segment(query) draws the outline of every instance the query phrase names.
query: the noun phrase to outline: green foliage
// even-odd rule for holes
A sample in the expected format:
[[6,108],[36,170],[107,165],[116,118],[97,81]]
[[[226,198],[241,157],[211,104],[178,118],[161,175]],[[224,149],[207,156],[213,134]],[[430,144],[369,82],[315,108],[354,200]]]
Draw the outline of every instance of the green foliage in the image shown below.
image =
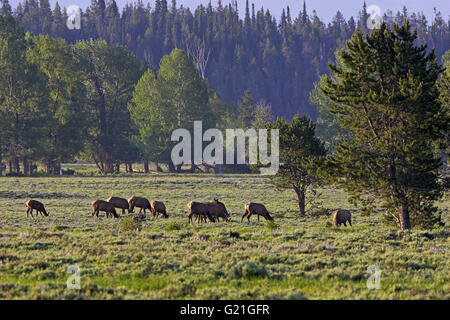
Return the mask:
[[96,163],[102,173],[112,173],[114,169],[113,165],[115,161],[130,162],[137,160],[137,153],[130,140],[133,130],[127,106],[132,97],[133,90],[143,72],[143,67],[135,55],[121,46],[109,47],[106,41],[100,40],[95,41],[91,39],[90,41],[78,42],[74,48],[78,66],[87,89],[87,105],[88,113],[92,115],[88,124],[88,141],[85,152],[86,157]]
[[291,124],[284,119],[279,117],[273,124],[266,125],[268,129],[279,129],[279,145],[280,167],[276,175],[270,176],[272,183],[279,188],[290,188],[295,191],[298,199],[299,211],[300,216],[305,216],[307,202],[306,195],[308,191],[315,192],[314,189],[320,182],[316,172],[321,163],[321,159],[325,156],[326,152],[324,145],[319,139],[315,137],[315,125],[308,117],[297,114],[293,119]]
[[246,91],[243,96],[241,100],[241,101],[238,102],[238,106],[239,120],[241,123],[242,128],[249,128],[251,125],[254,119],[255,115],[255,106],[256,104],[253,95],[250,91]]
[[333,102],[328,108],[337,116],[340,126],[349,131],[349,137],[336,147],[336,153],[330,157],[327,172],[333,175],[337,184],[349,191],[355,202],[365,201],[372,204],[375,197],[383,200],[383,206],[394,218],[402,229],[408,229],[412,226],[432,226],[436,221],[436,209],[432,202],[442,197],[442,186],[439,179],[438,169],[441,163],[440,157],[435,157],[432,147],[433,143],[442,139],[449,129],[449,115],[439,99],[439,92],[436,83],[441,70],[437,63],[433,52],[426,54],[426,47],[414,45],[417,35],[410,32],[409,22],[405,21],[402,27],[395,25],[391,31],[385,24],[365,37],[357,30],[347,45],[348,52],[343,50],[338,54],[342,65],[329,65],[334,77],[327,77],[321,88],[325,96]]
[[181,230],[182,228],[181,224],[180,223],[172,222],[170,224],[169,223],[165,229],[167,231]]
[[141,230],[142,226],[140,219],[135,219],[135,217],[129,216],[130,217],[125,217],[120,221],[119,226],[119,230],[123,232],[135,232]]
[[229,237],[232,238],[240,238],[240,234],[241,233],[237,232],[230,231],[229,233]]
[[[20,174],[19,160],[23,160],[26,164],[29,158],[36,158],[44,142],[43,127],[35,124],[44,124],[49,113],[48,106],[48,92],[45,75],[40,72],[38,66],[27,58],[27,51],[31,46],[21,26],[10,16],[0,16],[0,144],[0,164],[5,153],[13,163],[14,174]],[[28,170],[23,170],[26,175]]]
[[216,107],[219,99],[209,87],[207,81],[202,79],[184,51],[175,48],[170,54],[163,57],[160,63],[160,69],[157,74],[149,69],[139,81],[134,91],[132,100],[128,107],[130,111],[131,117],[139,131],[139,135],[136,136],[136,142],[147,159],[157,162],[171,163],[170,152],[174,144],[170,141],[171,133],[178,128],[192,129],[194,121],[201,120],[205,129],[216,124],[216,117],[211,107],[210,100]]
[[263,278],[268,277],[268,273],[266,269],[263,265],[259,265],[251,261],[243,261],[241,262],[240,262],[230,271],[229,276],[234,279],[245,279],[247,280],[255,278]]
[[322,75],[319,81],[314,83],[314,88],[310,94],[310,102],[318,107],[318,117],[316,123],[316,135],[319,139],[323,141],[325,147],[329,153],[333,153],[335,145],[339,144],[347,135],[344,130],[340,126],[337,117],[331,113],[329,106],[333,103],[325,96],[319,88],[324,85],[326,80],[326,75]]
[[273,231],[278,229],[280,227],[273,221],[270,220],[266,221],[266,229],[270,231]]
[[87,121],[85,106],[86,89],[80,81],[81,75],[75,62],[72,49],[65,40],[52,38],[48,36],[42,36],[36,37],[29,35],[32,45],[27,55],[29,60],[38,65],[42,73],[46,76],[49,93],[49,102],[47,106],[48,117],[43,124],[44,130],[43,135],[46,139],[43,148],[39,154],[46,166],[47,172],[59,174],[60,164],[64,161],[69,161],[84,148],[85,138],[83,123]]

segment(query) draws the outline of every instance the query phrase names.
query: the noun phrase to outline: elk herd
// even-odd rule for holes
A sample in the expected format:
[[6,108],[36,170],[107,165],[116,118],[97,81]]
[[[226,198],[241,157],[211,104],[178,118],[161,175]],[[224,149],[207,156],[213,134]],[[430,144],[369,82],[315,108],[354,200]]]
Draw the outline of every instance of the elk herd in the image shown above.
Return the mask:
[[[122,210],[122,214],[131,213],[133,213],[135,208],[139,208],[139,214],[145,216],[148,209],[155,218],[161,214],[164,218],[170,217],[167,213],[165,204],[160,201],[151,201],[142,197],[133,196],[127,200],[119,197],[111,197],[106,200],[96,200],[92,202],[92,206],[93,210],[92,215],[98,217],[100,212],[104,212],[107,218],[111,217],[120,218],[116,209]],[[226,222],[230,219],[230,215],[227,210],[224,204],[217,199],[207,202],[198,202],[192,201],[187,204],[188,212],[188,220],[190,224],[195,218],[198,223],[203,222],[217,222],[221,219]],[[246,216],[249,223],[251,215],[257,215],[259,221],[261,216],[268,220],[273,220],[265,206],[257,203],[250,203],[245,206],[245,210],[241,223]],[[48,216],[43,204],[36,200],[29,200],[27,203],[27,216],[36,210],[37,214]]]
[[[147,198],[133,196],[128,200],[118,197],[111,197],[106,200],[96,200],[92,202],[93,211],[92,216],[99,216],[100,211],[105,213],[107,218],[112,217],[119,218],[119,215],[115,209],[121,209],[124,215],[128,209],[129,214],[134,212],[134,208],[139,208],[139,215],[146,216],[146,210],[149,210],[155,218],[161,214],[164,218],[168,218],[165,203],[158,201],[149,201]],[[190,224],[195,218],[198,223],[203,222],[210,222],[229,221],[230,216],[224,204],[217,199],[207,202],[198,202],[192,201],[187,204],[188,212],[188,220]],[[247,203],[241,221],[246,217],[249,223],[251,215],[256,215],[260,222],[260,216],[270,221],[274,220],[263,204],[255,203]],[[33,210],[36,210],[36,215],[48,216],[49,215],[42,203],[36,200],[30,200],[26,202],[27,208],[27,218],[30,214],[33,218]],[[333,221],[335,226],[346,225],[346,221],[351,225],[351,213],[347,210],[336,210],[333,215]]]

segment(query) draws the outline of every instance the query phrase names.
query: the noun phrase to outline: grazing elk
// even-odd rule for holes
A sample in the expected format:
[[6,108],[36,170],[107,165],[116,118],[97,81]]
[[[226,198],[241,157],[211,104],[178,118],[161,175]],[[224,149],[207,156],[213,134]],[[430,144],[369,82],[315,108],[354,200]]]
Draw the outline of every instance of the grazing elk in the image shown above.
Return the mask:
[[217,199],[212,200],[214,201],[204,203],[209,207],[209,212],[212,217],[218,221],[220,217],[221,219],[222,217],[223,221],[228,221],[229,215],[224,204]]
[[168,216],[166,212],[166,208],[163,202],[157,201],[151,201],[150,205],[151,207],[151,211],[153,215],[153,217],[158,216],[160,212],[164,217],[164,218],[168,218]]
[[133,196],[128,200],[129,206],[129,213],[133,213],[134,212],[134,208],[136,207],[140,208],[140,209],[139,213],[141,213],[143,209],[145,215],[147,208],[150,212],[151,210],[151,206],[149,200],[145,198]]
[[268,211],[263,204],[253,203],[248,203],[245,207],[245,211],[243,216],[242,217],[241,222],[243,221],[244,217],[247,217],[248,221],[249,222],[250,222],[250,218],[253,214],[257,215],[258,219],[259,222],[260,220],[260,216],[264,217],[267,220],[274,220],[270,215]]
[[343,223],[345,227],[347,221],[352,227],[351,218],[351,214],[349,210],[348,210],[341,209],[334,212],[333,218],[334,226],[339,226]]
[[122,209],[122,214],[123,214],[127,213],[124,211],[127,210],[129,211],[129,204],[127,200],[123,198],[117,197],[111,197],[107,199],[108,202],[113,204],[115,208]]
[[192,201],[187,204],[187,206],[189,211],[189,215],[188,219],[190,224],[192,220],[193,215],[194,216],[198,217],[198,222],[203,221],[203,219],[206,223],[206,218],[207,218],[212,222],[216,221],[214,219],[209,212],[209,207],[204,203],[197,202],[193,201]]
[[33,218],[33,210],[36,210],[37,213],[35,214],[39,215],[39,213],[43,216],[47,216],[49,215],[47,211],[45,209],[44,205],[40,202],[36,200],[29,200],[26,202],[27,208],[27,217],[28,217],[30,213]]
[[117,213],[113,204],[109,202],[102,200],[96,200],[92,202],[93,210],[92,216],[96,215],[98,217],[99,212],[102,211],[106,213],[106,217],[109,218],[111,214],[112,215],[116,218],[120,217]]

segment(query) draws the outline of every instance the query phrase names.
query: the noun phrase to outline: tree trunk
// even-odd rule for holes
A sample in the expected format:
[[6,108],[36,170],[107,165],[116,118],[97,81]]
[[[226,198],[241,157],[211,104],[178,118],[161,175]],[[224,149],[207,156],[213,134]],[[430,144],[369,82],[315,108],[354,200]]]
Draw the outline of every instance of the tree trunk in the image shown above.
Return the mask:
[[143,166],[144,164],[144,173],[149,173],[149,163],[148,161],[144,161]]
[[32,176],[33,176],[34,169],[33,166],[33,162],[31,161],[30,160],[28,164],[29,168],[29,175]]
[[129,173],[133,173],[133,170],[132,163],[128,163],[129,171]]
[[15,173],[18,174],[20,173],[20,167],[19,158],[17,155],[17,149],[19,145],[19,116],[16,112],[15,116],[14,131],[14,140],[15,144],[13,162],[15,170]]
[[23,159],[23,172],[25,176],[27,176],[29,172],[29,167],[28,160],[26,156],[24,156]]
[[47,174],[50,174],[51,172],[51,167],[50,160],[47,160],[45,164],[45,170]]
[[57,161],[53,161],[52,166],[54,175],[55,174],[59,174],[59,173],[61,170],[61,164],[56,160]]
[[408,207],[405,203],[404,205],[400,206],[398,209],[400,221],[400,226],[401,230],[407,230],[411,229],[409,212]]
[[9,161],[9,173],[12,174],[13,172],[13,168],[12,161]]
[[296,187],[294,187],[294,189],[297,195],[299,208],[299,215],[300,217],[304,217],[305,216],[305,212],[306,200],[305,192],[303,189]]
[[19,174],[20,172],[20,165],[19,158],[15,155],[13,160],[14,170],[16,174]]

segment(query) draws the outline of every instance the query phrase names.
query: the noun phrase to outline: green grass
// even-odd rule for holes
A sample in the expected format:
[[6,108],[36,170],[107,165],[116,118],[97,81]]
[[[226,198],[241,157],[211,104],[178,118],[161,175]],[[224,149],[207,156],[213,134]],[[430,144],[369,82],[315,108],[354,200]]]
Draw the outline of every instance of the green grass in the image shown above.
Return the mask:
[[[336,228],[330,225],[331,217],[323,216],[298,219],[294,192],[279,192],[265,179],[257,175],[222,175],[135,174],[109,177],[0,178],[0,299],[446,299],[450,299],[449,226],[428,230],[400,231],[383,223],[379,213],[363,218],[357,209],[349,205],[345,193],[331,189],[320,190],[325,207],[330,209],[345,208],[352,210],[354,227]],[[105,199],[113,195],[127,198],[134,194],[165,202],[170,219],[153,219],[149,213],[146,221],[140,222],[130,218],[110,219],[92,217],[90,203],[96,199]],[[218,197],[225,204],[233,219],[227,222],[188,225],[186,204],[191,200],[204,201]],[[253,217],[250,223],[240,222],[245,203],[250,201],[264,203],[275,220],[273,224]],[[51,216],[27,218],[25,202],[29,197],[45,203]],[[81,271],[81,290],[71,290],[66,287],[68,265],[77,265]],[[381,270],[381,289],[369,290],[366,285],[368,276],[367,267],[377,265]],[[449,225],[448,209],[450,202],[448,195],[439,205],[445,210],[444,221]]]

